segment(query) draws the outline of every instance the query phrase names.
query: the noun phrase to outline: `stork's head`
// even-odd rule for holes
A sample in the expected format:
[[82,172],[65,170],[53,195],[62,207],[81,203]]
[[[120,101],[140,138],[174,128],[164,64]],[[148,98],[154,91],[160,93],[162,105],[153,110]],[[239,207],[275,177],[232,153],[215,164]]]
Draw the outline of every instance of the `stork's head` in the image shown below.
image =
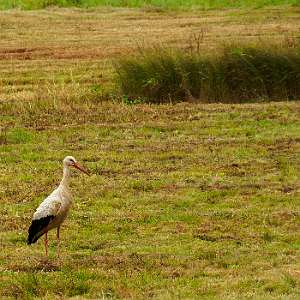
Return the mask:
[[63,165],[66,167],[73,167],[88,175],[89,175],[88,171],[83,168],[76,160],[73,156],[66,156],[63,161]]

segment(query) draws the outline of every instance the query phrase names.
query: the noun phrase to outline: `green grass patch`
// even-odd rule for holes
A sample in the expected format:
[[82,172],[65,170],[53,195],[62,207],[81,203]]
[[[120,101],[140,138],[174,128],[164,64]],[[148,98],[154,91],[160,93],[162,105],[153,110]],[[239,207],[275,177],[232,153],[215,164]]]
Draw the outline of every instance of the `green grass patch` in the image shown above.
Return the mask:
[[9,133],[9,140],[10,138],[13,143],[25,143],[31,141],[32,137],[32,134],[28,131],[23,129],[17,128],[13,130]]
[[159,48],[148,50],[141,49],[136,57],[121,58],[116,64],[117,77],[122,93],[126,95],[126,99],[140,99],[150,102],[168,102],[190,100],[198,100],[204,102],[234,102],[238,103],[258,101],[294,100],[300,98],[300,53],[299,48],[288,49],[277,47],[260,48],[253,46],[228,46],[219,54],[209,56],[198,52],[188,53],[178,50],[166,50]]

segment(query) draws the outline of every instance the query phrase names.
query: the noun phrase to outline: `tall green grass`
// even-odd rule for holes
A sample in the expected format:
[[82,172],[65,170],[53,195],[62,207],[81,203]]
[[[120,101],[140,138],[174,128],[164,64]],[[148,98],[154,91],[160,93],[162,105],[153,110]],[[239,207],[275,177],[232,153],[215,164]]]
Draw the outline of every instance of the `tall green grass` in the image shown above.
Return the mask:
[[195,8],[206,9],[229,8],[252,7],[260,7],[278,5],[299,5],[299,0],[253,0],[255,1],[247,0],[238,0],[234,1],[230,0],[2,0],[0,3],[0,9],[20,8],[23,9],[38,9],[50,6],[68,7],[72,6],[81,7],[112,6],[117,7],[138,7],[151,6],[174,9],[181,8]]
[[174,51],[161,49],[143,50],[136,57],[124,58],[120,59],[116,64],[117,79],[123,94],[130,99],[142,99],[147,102],[168,102],[188,100],[198,100],[204,102],[242,102],[288,100],[300,99],[300,53],[298,48],[291,49],[273,48],[264,49],[246,46],[237,47],[231,46],[225,48],[219,55],[209,56],[198,53],[189,54],[178,50]]

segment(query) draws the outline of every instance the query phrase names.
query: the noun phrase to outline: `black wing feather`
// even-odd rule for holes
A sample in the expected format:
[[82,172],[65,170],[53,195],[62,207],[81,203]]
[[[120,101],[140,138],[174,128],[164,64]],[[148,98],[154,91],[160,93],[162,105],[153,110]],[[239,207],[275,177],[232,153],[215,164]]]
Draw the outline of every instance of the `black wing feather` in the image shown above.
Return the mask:
[[51,215],[49,216],[43,217],[39,219],[36,220],[32,220],[32,222],[28,230],[28,237],[27,244],[29,244],[29,245],[36,242],[45,232],[44,230],[48,225],[55,217],[56,216]]

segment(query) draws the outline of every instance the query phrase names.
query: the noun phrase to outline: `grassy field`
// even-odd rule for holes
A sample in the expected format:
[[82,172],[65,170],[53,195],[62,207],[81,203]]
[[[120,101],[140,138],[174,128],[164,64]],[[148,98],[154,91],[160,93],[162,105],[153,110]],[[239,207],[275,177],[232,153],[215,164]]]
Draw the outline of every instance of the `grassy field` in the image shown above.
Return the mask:
[[229,0],[1,0],[0,9],[9,9],[13,8],[30,9],[39,9],[51,6],[66,7],[78,7],[91,8],[101,6],[124,7],[148,7],[167,9],[185,9],[189,10],[194,9],[213,9],[236,8],[260,8],[268,6],[287,5],[299,5],[299,0],[239,0],[235,1]]
[[[184,103],[175,105],[127,105],[114,99],[112,80],[113,76],[112,61],[119,56],[131,54],[137,45],[159,43],[189,48],[200,40],[200,49],[215,52],[220,44],[233,40],[252,41],[267,40],[291,44],[299,36],[299,8],[279,8],[273,9],[213,11],[205,12],[170,12],[153,10],[108,8],[89,10],[52,9],[37,11],[1,11],[0,86],[0,166],[1,170],[0,183],[0,299],[85,299],[298,299],[300,290],[300,211],[299,177],[300,173],[300,104],[296,102],[233,105]],[[72,187],[75,196],[73,208],[62,229],[61,259],[57,260],[54,232],[50,234],[50,258],[45,260],[42,240],[32,247],[26,246],[26,235],[32,214],[39,203],[59,182],[61,174],[61,159],[70,153],[92,171],[90,178],[74,172]],[[111,101],[102,101],[101,92],[110,93]]]
[[[48,299],[77,296],[105,299],[200,299],[297,299],[300,291],[299,252],[300,247],[299,178],[300,173],[299,104],[207,105],[184,104],[152,106],[148,105],[129,106],[106,103],[96,107],[44,113],[25,112],[18,117],[0,117],[7,128],[1,137],[1,211],[0,296],[13,298],[30,299],[35,297]],[[50,259],[45,261],[42,241],[32,247],[26,246],[26,231],[35,207],[57,185],[61,175],[61,158],[71,153],[92,171],[92,177],[75,175],[72,182],[75,198],[73,209],[62,230],[62,256],[60,262],[55,256],[54,233],[50,234]]]
[[66,102],[90,99],[98,100],[104,94],[114,89],[112,85],[113,72],[112,60],[135,52],[136,47],[143,45],[148,46],[159,44],[163,46],[179,47],[188,50],[199,46],[200,51],[207,52],[214,52],[225,43],[234,41],[262,43],[267,42],[288,44],[292,46],[298,40],[300,21],[298,8],[282,8],[251,10],[238,10],[197,12],[161,12],[153,10],[105,8],[92,11],[87,10],[53,9],[37,11],[22,11],[14,10],[1,12],[0,85],[0,99],[6,99],[25,102],[34,102],[40,99],[49,99],[56,104],[60,100]]

